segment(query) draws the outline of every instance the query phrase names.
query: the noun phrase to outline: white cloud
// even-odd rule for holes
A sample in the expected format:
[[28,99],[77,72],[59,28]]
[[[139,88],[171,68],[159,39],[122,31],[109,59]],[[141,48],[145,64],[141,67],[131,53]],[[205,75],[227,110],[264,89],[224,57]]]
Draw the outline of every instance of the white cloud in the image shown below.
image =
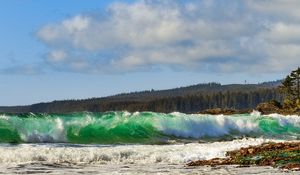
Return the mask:
[[299,43],[300,45],[300,24],[288,24],[281,22],[277,22],[279,23],[273,23],[275,24],[271,25],[269,30],[262,33],[261,37],[263,38],[264,37],[268,40],[273,43],[279,43],[283,44],[283,43],[287,44],[294,43]]
[[63,21],[63,23],[62,24],[65,29],[70,33],[74,33],[83,31],[88,28],[89,24],[89,19],[86,17],[82,16],[78,15],[80,16],[76,16],[73,18],[72,19]]
[[48,61],[53,62],[61,62],[65,60],[66,60],[67,56],[68,56],[66,52],[62,50],[52,50],[48,55]]
[[300,19],[300,10],[299,12],[300,1],[298,0],[247,0],[248,6],[252,9],[256,11],[261,13],[263,15],[270,15],[267,17],[274,18],[278,18],[281,20],[289,20],[287,21],[294,20],[299,21]]
[[198,1],[194,0],[184,1],[176,1],[140,0],[132,3],[113,3],[107,9],[105,15],[79,14],[55,24],[44,25],[37,33],[38,38],[49,47],[50,51],[46,59],[53,68],[63,71],[91,72],[95,73],[133,71],[147,70],[157,66],[170,67],[198,70],[210,69],[214,71],[265,72],[276,72],[289,70],[291,66],[300,64],[299,57],[300,26],[297,22],[300,18],[300,14],[298,9],[300,2],[295,0],[282,1],[278,0],[247,0],[243,1],[209,0]]
[[136,50],[132,52],[126,57],[112,61],[112,65],[117,68],[118,68],[137,69],[141,66],[148,66],[148,67],[156,65],[179,65],[183,66],[187,68],[192,67],[201,63],[207,61],[211,58],[223,58],[230,59],[231,56],[234,56],[235,51],[231,48],[226,46],[225,43],[212,41],[207,41],[209,42],[200,43],[190,46],[174,46],[152,49]]

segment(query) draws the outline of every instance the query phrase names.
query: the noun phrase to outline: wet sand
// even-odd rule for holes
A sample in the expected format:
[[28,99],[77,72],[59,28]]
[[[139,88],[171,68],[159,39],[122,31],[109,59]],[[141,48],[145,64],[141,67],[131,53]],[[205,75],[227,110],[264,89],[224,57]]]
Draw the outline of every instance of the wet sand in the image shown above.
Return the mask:
[[299,174],[299,172],[286,171],[266,166],[262,166],[258,167],[254,166],[248,167],[240,167],[237,165],[231,165],[211,167],[212,166],[190,167],[181,165],[163,164],[140,164],[138,165],[134,164],[112,165],[97,165],[79,166],[64,164],[52,164],[30,163],[25,164],[21,164],[13,166],[12,165],[6,166],[2,164],[0,167],[0,174],[49,174],[53,175],[64,174],[68,175],[85,174],[102,174],[107,175],[122,174],[126,175],[155,174],[165,175],[170,174],[174,175],[178,174],[199,174],[218,175],[225,174],[223,175],[233,174],[231,175],[237,174],[242,175],[253,174],[266,175],[273,174],[271,175],[290,174]]

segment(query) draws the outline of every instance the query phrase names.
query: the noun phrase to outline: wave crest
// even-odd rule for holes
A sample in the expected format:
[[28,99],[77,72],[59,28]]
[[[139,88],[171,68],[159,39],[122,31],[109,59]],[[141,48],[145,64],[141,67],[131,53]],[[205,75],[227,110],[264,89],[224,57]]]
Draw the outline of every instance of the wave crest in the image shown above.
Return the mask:
[[30,114],[24,115],[0,115],[0,142],[5,142],[48,143],[55,143],[59,142],[68,143],[97,143],[106,144],[129,143],[170,143],[170,139],[178,141],[185,140],[200,140],[204,141],[213,140],[227,140],[244,137],[251,137],[253,138],[260,137],[280,139],[297,139],[300,135],[300,116],[283,116],[278,114],[262,115],[258,112],[254,112],[250,114],[234,115],[229,116],[221,115],[185,114],[177,112],[168,114],[149,112],[137,112],[133,113],[125,112],[108,112],[104,113],[77,113],[66,115]]

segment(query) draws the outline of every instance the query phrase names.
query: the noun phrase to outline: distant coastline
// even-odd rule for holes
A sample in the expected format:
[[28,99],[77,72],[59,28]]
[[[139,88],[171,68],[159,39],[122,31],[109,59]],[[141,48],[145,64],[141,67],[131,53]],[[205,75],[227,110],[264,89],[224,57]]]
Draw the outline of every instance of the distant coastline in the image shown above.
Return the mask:
[[202,114],[221,115],[219,114],[225,115],[244,114],[249,114],[254,111],[258,111],[259,112],[263,115],[275,114],[288,115],[300,115],[300,111],[299,110],[295,110],[289,109],[282,107],[282,105],[277,103],[273,101],[269,101],[271,102],[265,102],[258,104],[256,108],[250,109],[243,109],[239,110],[235,109],[228,109],[216,108],[208,109],[198,112],[198,114]]
[[[107,97],[78,100],[70,100],[56,101],[23,106],[18,106],[0,107],[0,112],[7,113],[27,113],[31,112],[36,113],[67,113],[82,112],[86,111],[91,112],[122,111],[134,112],[137,111],[150,111],[155,112],[168,113],[176,111],[189,114],[194,113],[198,113],[210,109],[220,108],[221,109],[229,109],[233,112],[246,112],[256,108],[258,104],[272,100],[282,101],[283,99],[282,95],[278,90],[278,86],[282,83],[279,79],[278,81],[268,82],[257,84],[234,84],[222,85],[218,83],[214,83],[200,84],[172,89],[164,90],[155,90],[127,93],[125,93]],[[221,111],[226,113],[230,111]]]

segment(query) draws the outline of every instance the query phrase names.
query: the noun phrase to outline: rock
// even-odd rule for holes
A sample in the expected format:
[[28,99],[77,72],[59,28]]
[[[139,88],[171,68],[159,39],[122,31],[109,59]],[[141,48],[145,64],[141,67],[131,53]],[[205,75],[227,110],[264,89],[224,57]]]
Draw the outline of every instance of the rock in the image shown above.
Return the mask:
[[227,115],[240,114],[247,113],[251,113],[252,110],[244,109],[245,110],[240,110],[225,108],[224,109],[220,108],[213,108],[211,109],[207,109],[200,112],[198,113],[203,114],[218,115],[222,115],[220,114]]
[[290,163],[288,164],[287,164],[281,167],[282,169],[286,169],[290,170],[299,171],[300,169],[300,163]]
[[201,113],[206,114],[216,115],[219,114],[224,114],[222,112],[224,111],[220,108],[214,108],[212,109],[208,109],[201,112]]
[[[300,107],[298,108],[288,108],[284,106],[283,106],[278,102],[274,100],[271,100],[273,101],[258,104],[256,108],[254,110],[256,110],[260,112],[261,114],[266,115],[275,113],[283,115],[300,115]],[[244,114],[253,112],[253,110],[254,109],[240,109],[220,108],[211,108],[213,109],[208,109],[198,112],[198,114],[202,114],[219,115],[225,115]]]
[[252,148],[248,149],[248,153],[251,154],[255,153],[254,152],[254,150],[255,149]]
[[225,159],[217,158],[213,158],[215,159],[207,160],[203,160],[193,161],[187,164],[189,166],[203,166],[208,165],[212,166],[221,165],[228,165],[232,163],[230,159]]
[[226,153],[227,158],[217,158],[209,160],[201,160],[190,162],[187,166],[201,166],[208,165],[212,166],[223,165],[232,165],[237,164],[242,166],[247,165],[268,166],[277,167],[283,169],[287,169],[296,171],[300,171],[300,162],[299,164],[300,156],[299,154],[300,150],[300,142],[287,142],[285,143],[267,143],[257,146],[250,146],[246,148],[242,148],[234,151],[230,151]]
[[271,102],[266,102],[268,103],[260,103],[256,108],[256,110],[262,113],[263,114],[269,114],[276,113],[280,113],[281,108],[279,108],[281,107]]

